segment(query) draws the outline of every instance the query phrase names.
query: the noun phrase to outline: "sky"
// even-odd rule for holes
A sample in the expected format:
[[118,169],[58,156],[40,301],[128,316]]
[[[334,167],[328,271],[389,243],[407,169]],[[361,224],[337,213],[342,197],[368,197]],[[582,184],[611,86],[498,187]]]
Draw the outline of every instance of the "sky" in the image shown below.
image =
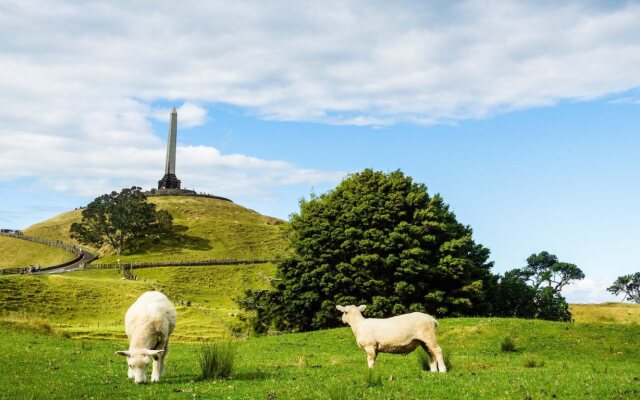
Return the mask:
[[472,226],[475,240],[490,249],[495,273],[523,266],[528,255],[546,250],[582,268],[587,278],[563,290],[569,302],[597,302],[617,300],[605,290],[619,275],[640,271],[640,157],[640,2],[600,2],[406,1],[140,2],[0,1],[0,227],[21,228],[88,203],[101,194],[129,186],[154,187],[163,174],[170,108],[178,108],[178,141],[176,173],[185,187],[229,198],[261,213],[285,219],[298,210],[299,199],[334,188],[346,175],[368,168],[384,171],[400,169],[433,193],[440,193],[462,223]]

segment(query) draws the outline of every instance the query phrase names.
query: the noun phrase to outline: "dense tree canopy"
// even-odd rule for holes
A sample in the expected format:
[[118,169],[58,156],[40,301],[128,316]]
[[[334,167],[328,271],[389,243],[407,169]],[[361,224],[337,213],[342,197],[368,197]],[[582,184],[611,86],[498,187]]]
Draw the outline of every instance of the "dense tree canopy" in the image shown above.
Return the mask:
[[136,241],[150,234],[170,231],[172,227],[172,217],[167,211],[156,211],[155,204],[149,203],[139,187],[124,188],[119,193],[114,191],[109,194],[105,194],[93,200],[82,212],[82,221],[78,223],[73,223],[70,228],[71,236],[83,243],[99,247],[106,243],[110,244],[115,250],[118,255],[126,248]]
[[636,273],[628,275],[624,275],[617,278],[615,282],[607,290],[615,295],[624,294],[623,301],[628,300],[633,301],[636,303],[640,304],[640,272],[636,272]]
[[460,224],[439,195],[430,196],[424,185],[415,183],[400,171],[388,173],[376,172],[369,169],[348,177],[332,191],[300,203],[300,213],[292,215],[290,236],[293,254],[280,263],[271,291],[249,291],[246,298],[240,301],[242,307],[258,310],[256,327],[263,330],[272,327],[279,330],[305,330],[336,326],[339,322],[335,308],[336,304],[368,304],[367,316],[382,317],[413,311],[424,311],[440,316],[477,315],[489,313],[490,307],[487,292],[496,281],[490,270],[492,263],[488,262],[489,250],[473,241],[471,227]]
[[520,269],[514,269],[505,273],[500,279],[496,292],[496,297],[494,305],[494,314],[507,317],[536,318],[550,320],[569,321],[571,317],[567,302],[561,294],[561,289],[573,281],[583,279],[585,275],[575,264],[560,262],[556,256],[545,251],[527,257],[527,265]]

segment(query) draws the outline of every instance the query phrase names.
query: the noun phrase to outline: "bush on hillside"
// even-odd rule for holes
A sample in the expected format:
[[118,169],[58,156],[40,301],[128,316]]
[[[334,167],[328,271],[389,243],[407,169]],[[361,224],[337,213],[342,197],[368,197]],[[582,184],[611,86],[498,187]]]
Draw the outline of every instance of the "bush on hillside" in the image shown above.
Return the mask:
[[279,264],[277,275],[270,291],[248,291],[245,298],[239,301],[242,308],[257,310],[255,325],[257,332],[273,328],[277,330],[307,330],[338,326],[340,322],[335,308],[336,304],[368,304],[367,315],[371,317],[385,317],[418,310],[439,316],[483,315],[489,313],[491,307],[488,294],[495,284],[495,277],[490,273],[489,250],[473,241],[471,228],[458,222],[440,195],[429,196],[425,185],[415,183],[401,172],[381,173],[369,169],[348,177],[332,191],[300,202],[300,213],[292,215],[290,236],[293,253]]

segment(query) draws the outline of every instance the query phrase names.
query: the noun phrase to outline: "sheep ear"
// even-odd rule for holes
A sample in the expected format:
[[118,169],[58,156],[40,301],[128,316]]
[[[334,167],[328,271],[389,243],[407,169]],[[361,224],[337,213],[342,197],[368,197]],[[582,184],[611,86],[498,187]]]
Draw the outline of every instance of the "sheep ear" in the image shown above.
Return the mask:
[[129,357],[131,353],[128,351],[118,351],[114,353],[117,355]]
[[165,351],[163,350],[147,350],[146,355],[150,356],[151,357],[155,360],[157,361],[158,360],[160,355]]
[[345,308],[344,307],[340,305],[336,305],[336,309],[342,312],[345,312]]
[[358,311],[362,312],[366,309],[366,305],[361,305],[357,307]]

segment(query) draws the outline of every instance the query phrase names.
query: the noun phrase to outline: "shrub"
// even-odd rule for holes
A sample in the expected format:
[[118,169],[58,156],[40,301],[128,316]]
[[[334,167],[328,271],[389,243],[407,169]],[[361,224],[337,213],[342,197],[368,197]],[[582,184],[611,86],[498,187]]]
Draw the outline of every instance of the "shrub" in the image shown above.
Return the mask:
[[516,345],[513,339],[509,336],[508,336],[503,339],[503,340],[501,344],[501,351],[504,352],[516,352],[517,350]]
[[203,344],[198,352],[200,368],[202,373],[201,379],[214,379],[227,378],[232,375],[237,345],[231,341],[218,341],[213,343]]

